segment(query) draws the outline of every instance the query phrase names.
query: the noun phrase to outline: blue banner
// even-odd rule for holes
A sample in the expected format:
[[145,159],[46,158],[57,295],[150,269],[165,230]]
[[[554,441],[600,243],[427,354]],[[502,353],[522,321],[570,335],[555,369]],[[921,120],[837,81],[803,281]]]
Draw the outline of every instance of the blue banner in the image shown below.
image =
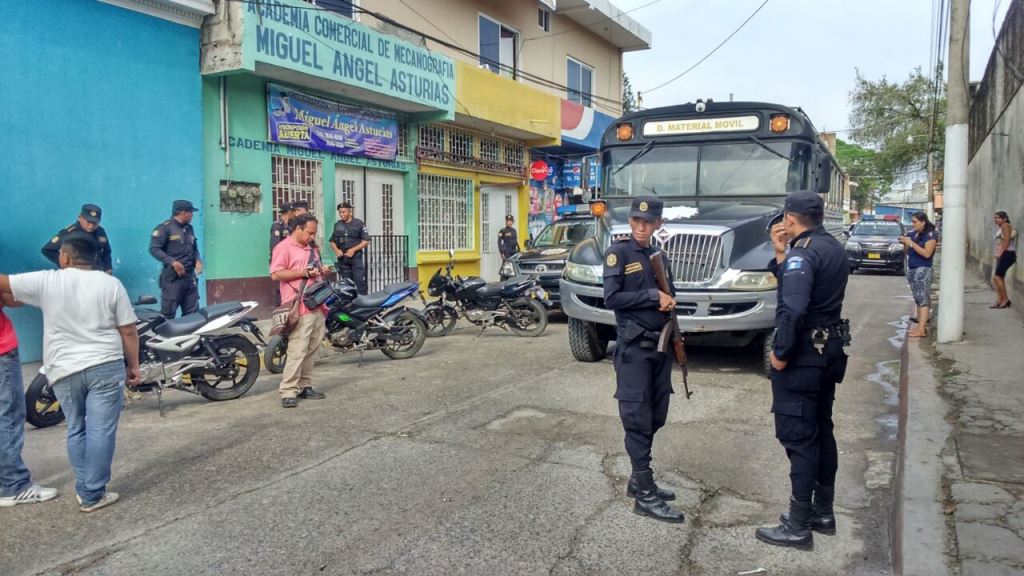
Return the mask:
[[344,155],[389,160],[396,159],[398,147],[398,118],[381,113],[349,106],[272,84],[268,84],[268,124],[270,141],[297,147],[328,151]]

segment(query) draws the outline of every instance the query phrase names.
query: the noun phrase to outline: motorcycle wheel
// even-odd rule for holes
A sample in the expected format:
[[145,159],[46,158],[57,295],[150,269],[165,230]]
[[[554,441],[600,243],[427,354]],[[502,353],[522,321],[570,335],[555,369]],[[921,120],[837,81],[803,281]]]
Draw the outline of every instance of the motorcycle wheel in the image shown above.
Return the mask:
[[40,373],[33,379],[25,393],[26,409],[26,418],[27,422],[37,428],[44,428],[54,426],[62,422],[65,418],[59,403],[49,384],[45,375]]
[[451,308],[439,303],[431,303],[426,306],[423,311],[426,327],[426,337],[438,337],[445,336],[451,333],[454,329],[458,319],[457,313]]
[[396,319],[386,337],[386,342],[380,350],[391,359],[406,359],[415,355],[422,347],[427,335],[427,326],[421,319],[411,312],[403,311]]
[[222,401],[238,398],[249,390],[260,373],[259,350],[250,340],[240,335],[228,335],[213,342],[218,354],[228,359],[229,365],[223,369],[209,368],[191,372],[192,379],[201,395],[211,401]]
[[538,337],[545,331],[548,321],[548,315],[546,310],[538,301],[531,299],[520,299],[509,303],[510,312],[506,320],[506,325],[516,335],[524,337]]
[[277,374],[283,372],[287,357],[288,337],[279,334],[274,336],[269,340],[264,348],[263,357],[263,364],[270,373]]

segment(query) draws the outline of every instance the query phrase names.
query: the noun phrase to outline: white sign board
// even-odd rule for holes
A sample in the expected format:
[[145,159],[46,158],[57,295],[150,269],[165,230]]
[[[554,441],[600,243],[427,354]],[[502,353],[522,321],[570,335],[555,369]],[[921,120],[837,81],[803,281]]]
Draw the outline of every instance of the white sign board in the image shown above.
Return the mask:
[[724,132],[751,131],[757,130],[760,126],[760,118],[754,114],[749,116],[723,117],[701,119],[656,121],[646,122],[643,127],[643,136],[649,137]]

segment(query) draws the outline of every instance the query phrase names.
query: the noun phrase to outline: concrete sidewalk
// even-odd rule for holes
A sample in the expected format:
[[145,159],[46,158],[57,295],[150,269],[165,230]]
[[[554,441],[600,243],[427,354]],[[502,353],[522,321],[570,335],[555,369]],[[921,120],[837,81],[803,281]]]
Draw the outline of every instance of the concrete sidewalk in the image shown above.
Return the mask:
[[908,575],[1024,576],[1024,319],[1017,310],[991,310],[995,295],[984,279],[968,271],[965,290],[964,341],[953,344],[936,344],[932,339],[912,340],[907,343],[904,365],[902,452],[896,525],[899,540],[895,546],[896,572]]

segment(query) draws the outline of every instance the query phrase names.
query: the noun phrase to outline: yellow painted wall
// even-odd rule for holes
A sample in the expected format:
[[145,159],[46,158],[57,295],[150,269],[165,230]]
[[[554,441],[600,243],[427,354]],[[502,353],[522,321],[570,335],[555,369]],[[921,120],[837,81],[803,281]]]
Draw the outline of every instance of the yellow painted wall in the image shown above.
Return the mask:
[[500,124],[538,135],[536,139],[526,142],[530,146],[556,145],[560,143],[561,129],[561,106],[559,98],[528,85],[504,78],[484,69],[459,61],[456,65],[456,113]]

